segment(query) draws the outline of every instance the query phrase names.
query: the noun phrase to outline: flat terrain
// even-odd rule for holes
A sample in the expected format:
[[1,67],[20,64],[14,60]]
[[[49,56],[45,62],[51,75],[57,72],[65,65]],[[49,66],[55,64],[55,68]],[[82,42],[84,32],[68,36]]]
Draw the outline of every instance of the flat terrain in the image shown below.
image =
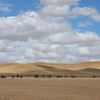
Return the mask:
[[72,78],[58,78],[60,79],[54,78],[24,78],[20,79],[16,78],[12,79],[13,78],[8,78],[6,79],[0,79],[0,100],[100,100],[100,79],[94,78],[96,79],[90,78]]

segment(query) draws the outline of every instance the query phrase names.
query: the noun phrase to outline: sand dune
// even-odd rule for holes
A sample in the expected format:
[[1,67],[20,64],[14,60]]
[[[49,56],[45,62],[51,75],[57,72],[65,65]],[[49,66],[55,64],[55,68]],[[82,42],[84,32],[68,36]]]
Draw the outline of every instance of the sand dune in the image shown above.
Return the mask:
[[89,62],[74,64],[65,64],[51,63],[39,62],[35,62],[37,63],[23,64],[16,64],[18,63],[12,64],[1,64],[0,67],[0,73],[30,73],[28,74],[32,73],[31,74],[36,72],[39,73],[48,73],[55,74],[53,73],[58,74],[66,74],[70,75],[68,74],[73,75],[92,75],[90,74],[95,75],[100,75],[100,62]]

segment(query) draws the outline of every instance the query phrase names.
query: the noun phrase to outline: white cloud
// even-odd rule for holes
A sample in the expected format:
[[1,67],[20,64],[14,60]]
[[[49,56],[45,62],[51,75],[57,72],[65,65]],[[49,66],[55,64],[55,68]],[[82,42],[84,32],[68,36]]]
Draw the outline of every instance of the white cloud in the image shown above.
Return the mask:
[[58,33],[50,36],[46,38],[46,42],[44,39],[44,43],[49,42],[47,43],[56,44],[72,44],[79,43],[77,44],[81,43],[85,43],[88,42],[86,43],[90,42],[90,43],[94,41],[95,42],[96,41],[100,41],[100,38],[96,33],[87,31],[88,32],[79,33],[81,32],[73,32],[69,31],[69,32],[62,33]]
[[88,21],[84,22],[80,22],[76,25],[79,27],[83,27],[92,26],[94,24],[91,22]]
[[25,52],[25,56],[27,57],[32,58],[34,57],[34,52],[31,47],[29,50],[28,48]]
[[100,21],[100,14],[95,8],[85,7],[74,7],[68,16],[70,17],[68,18],[76,18],[80,16],[84,16],[89,17],[93,20],[96,21]]
[[66,29],[70,29],[70,24],[68,23],[63,23],[52,21],[46,20],[42,18],[42,16],[35,12],[28,12],[24,13],[15,17],[14,16],[10,17],[4,17],[0,18],[0,39],[18,40],[26,40],[30,37],[34,38],[39,37],[44,37],[46,35],[53,33],[62,32],[68,30]]
[[[99,21],[100,15],[95,8],[83,7],[83,8],[75,4],[78,4],[79,0],[42,0],[42,3],[44,3],[44,7],[39,11],[28,11],[20,14],[16,16],[2,17],[0,17],[0,63],[18,62],[22,63],[26,63],[36,61],[58,62],[65,63],[73,63],[87,61],[98,60],[100,56],[100,37],[96,32],[88,31],[78,31],[74,29],[73,29],[71,21],[70,23],[71,18],[79,18],[80,16],[87,17],[91,18],[92,20]],[[85,23],[79,23],[80,26],[86,26],[91,24],[88,22]]]
[[77,51],[79,55],[87,55],[91,54],[91,51],[86,47],[78,47]]
[[0,52],[0,62],[1,64],[6,63],[12,63],[14,61],[12,60],[8,57],[7,53],[3,52]]
[[100,13],[96,13],[96,14],[91,16],[91,18],[95,21],[99,21],[100,23]]
[[[54,1],[50,0],[48,0],[50,1],[46,0],[47,1],[43,0],[45,1],[43,2],[48,2],[48,4],[46,3],[46,4],[41,11],[43,11],[41,12],[47,16],[53,17],[56,18],[61,18],[74,19],[72,18],[76,19],[75,18],[83,17],[87,17],[93,20],[94,21],[98,22],[99,21],[100,23],[100,14],[95,8],[89,7],[82,7],[76,6],[72,7],[72,5],[68,5],[65,3],[64,3],[65,5],[60,5],[60,2],[64,2],[63,1],[59,0],[61,1],[57,0]],[[66,2],[73,2],[71,1],[67,0],[63,0]],[[56,4],[57,3],[59,4]]]
[[45,4],[50,4],[63,5],[75,5],[80,1],[78,0],[40,0]]
[[[80,40],[77,44],[77,42],[73,44],[74,43],[66,44],[60,44],[60,42],[57,44],[51,43],[53,44],[46,43],[46,44],[41,42],[41,40],[36,42],[35,43],[34,39],[30,39],[32,40],[23,41],[25,42],[19,41],[21,42],[15,41],[16,42],[11,41],[7,41],[6,39],[6,41],[1,43],[1,45],[5,45],[3,47],[7,50],[0,53],[1,60],[0,58],[0,63],[4,63],[5,62],[7,63],[12,62],[25,63],[37,61],[42,61],[53,62],[70,63],[74,63],[86,61],[91,61],[91,59],[93,59],[98,60],[100,55],[100,45],[100,41],[99,40],[97,44],[93,38],[94,41],[88,41],[87,39],[84,39],[84,41],[87,41],[84,46],[84,42],[81,42],[81,46],[80,44]],[[88,42],[91,42],[89,43],[93,45],[90,45],[89,46]],[[86,38],[85,36],[84,38]],[[94,42],[94,45],[93,43]]]
[[62,18],[66,17],[69,12],[70,7],[65,5],[65,6],[51,5],[47,6],[45,6],[42,10],[42,12],[46,15],[54,17],[62,17]]

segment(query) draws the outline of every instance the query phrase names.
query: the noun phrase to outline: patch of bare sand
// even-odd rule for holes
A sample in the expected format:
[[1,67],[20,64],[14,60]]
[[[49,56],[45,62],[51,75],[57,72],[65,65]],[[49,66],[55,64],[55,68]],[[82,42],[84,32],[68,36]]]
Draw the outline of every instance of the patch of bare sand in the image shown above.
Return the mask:
[[16,64],[18,63],[12,64],[0,64],[0,73],[23,73],[33,71],[33,72],[36,71],[40,71],[42,72],[51,71],[52,69],[55,70],[53,69],[58,70],[56,69],[61,70],[78,70],[88,68],[95,68],[100,69],[100,62],[87,62],[75,64],[67,64],[53,63],[38,62],[34,63],[26,64]]
[[7,79],[0,79],[0,100],[100,100],[100,79],[91,79],[93,78],[87,79],[83,78],[83,79],[76,78],[74,79],[66,78],[68,79],[61,78],[63,79],[51,78],[52,79],[45,78],[41,78],[37,79],[33,78],[13,79],[9,78]]

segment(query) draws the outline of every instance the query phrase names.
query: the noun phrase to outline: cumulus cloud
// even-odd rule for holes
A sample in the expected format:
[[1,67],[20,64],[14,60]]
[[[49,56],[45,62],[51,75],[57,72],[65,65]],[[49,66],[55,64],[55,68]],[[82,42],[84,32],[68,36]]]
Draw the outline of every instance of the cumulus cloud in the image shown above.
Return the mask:
[[46,15],[51,17],[55,17],[56,19],[56,17],[61,18],[73,19],[78,18],[84,16],[82,17],[87,17],[94,21],[98,22],[99,21],[100,23],[100,14],[95,8],[85,7],[73,7],[71,10],[71,6],[67,5],[62,6],[56,5],[49,5],[45,6],[42,10],[42,12]]
[[4,17],[0,18],[0,39],[18,40],[25,40],[29,38],[30,37],[36,38],[36,37],[40,38],[38,37],[45,37],[43,36],[48,35],[52,33],[62,32],[68,30],[66,29],[70,29],[70,24],[68,23],[63,23],[52,21],[44,20],[41,15],[39,17],[39,14],[35,12],[28,12],[24,13],[20,15],[13,17],[15,16],[11,17]]
[[99,41],[100,39],[100,38],[96,33],[87,31],[88,32],[79,33],[81,32],[66,32],[62,34],[62,33],[55,34],[50,36],[45,39],[47,40],[43,42],[47,42],[48,40],[48,43],[57,44],[72,44],[79,43],[77,44],[84,43],[89,43],[90,41],[90,43],[94,41],[95,43],[95,41]]
[[[1,52],[0,57],[1,55],[1,63],[7,62],[6,63],[12,62],[23,63],[29,63],[37,61],[37,62],[40,61],[52,62],[57,63],[57,62],[64,63],[74,63],[86,61],[90,61],[94,59],[94,60],[98,60],[100,55],[100,41],[99,39],[97,43],[96,41],[95,43],[96,39],[92,39],[95,41],[88,41],[89,37],[90,39],[94,38],[90,36],[90,37],[85,36],[85,39],[82,39],[86,42],[85,43],[83,42],[82,41],[80,45],[80,41],[77,42],[73,44],[74,43],[66,44],[68,43],[61,44],[60,42],[55,44],[53,41],[52,44],[48,43],[42,43],[41,41],[37,41],[37,42],[32,39],[30,39],[26,41],[14,41],[14,42],[6,40],[5,44],[4,42],[4,49],[5,47],[6,51]],[[87,41],[87,42],[85,41],[86,39]]]
[[75,18],[76,18],[80,16],[85,16],[89,17],[93,20],[96,21],[100,21],[100,14],[95,8],[85,7],[74,7],[70,13],[69,15],[69,19],[70,17]]
[[62,5],[75,5],[80,1],[78,0],[40,0],[45,4],[50,4],[53,5],[51,4]]
[[72,5],[77,3],[78,5],[79,1],[80,0],[43,0],[41,1],[45,4],[42,10],[41,11],[42,13],[48,16],[58,18],[62,18],[73,19],[81,17],[87,17],[93,20],[94,21],[98,22],[99,21],[100,23],[100,14],[95,8],[91,7],[87,7],[73,6]]
[[64,17],[62,18],[66,17],[69,12],[70,7],[65,5],[65,6],[51,5],[47,6],[45,6],[42,10],[42,12],[46,15],[54,17]]
[[[41,0],[44,6],[38,11],[28,11],[20,14],[16,16],[0,17],[0,63],[7,63],[14,62],[23,63],[27,63],[35,61],[59,62],[64,63],[75,63],[79,62],[86,61],[98,60],[100,55],[100,37],[96,32],[92,32],[91,30],[82,31],[78,31],[74,29],[73,30],[72,24],[70,20],[73,18],[78,18],[81,16],[90,18],[95,21],[99,21],[100,19],[100,15],[98,11],[96,9],[87,7],[79,7],[78,2],[79,4],[79,0]],[[85,27],[91,24],[88,22],[81,23],[83,22],[79,23],[79,26],[83,27]]]

